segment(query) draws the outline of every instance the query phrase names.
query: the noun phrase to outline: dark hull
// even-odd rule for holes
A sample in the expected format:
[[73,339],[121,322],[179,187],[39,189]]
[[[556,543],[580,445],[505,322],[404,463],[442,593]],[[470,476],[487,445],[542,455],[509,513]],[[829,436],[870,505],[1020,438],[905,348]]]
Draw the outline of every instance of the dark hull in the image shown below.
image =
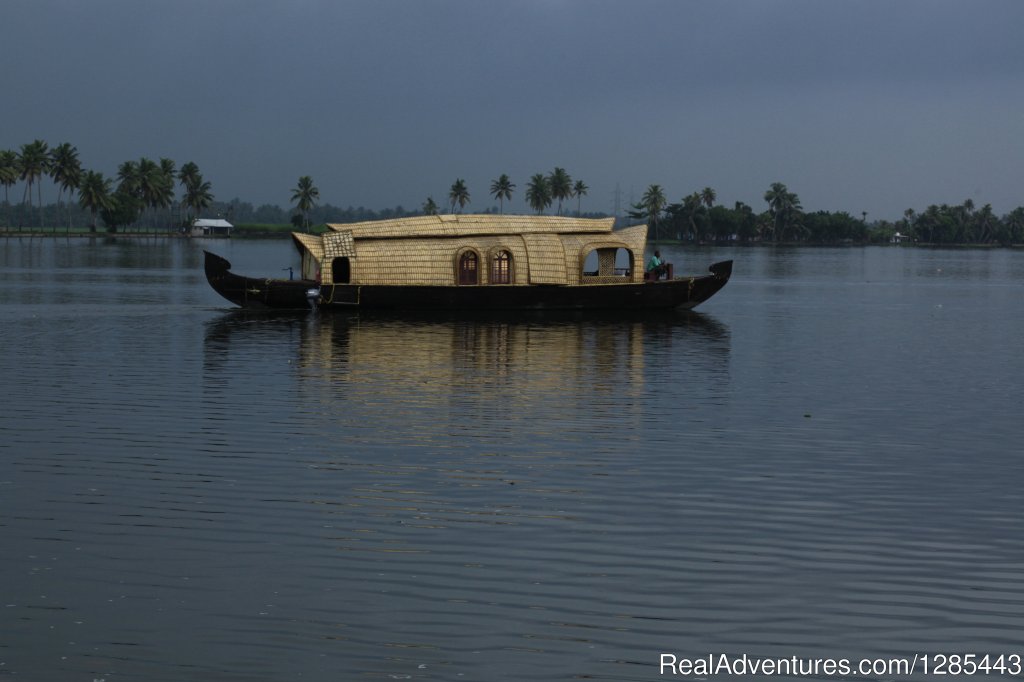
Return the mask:
[[690,309],[707,300],[726,285],[731,275],[732,260],[712,264],[709,275],[643,283],[562,286],[558,285],[499,286],[320,285],[312,280],[287,280],[244,277],[230,272],[230,264],[226,259],[206,251],[205,272],[211,287],[229,301],[244,308],[294,310],[317,308],[324,309],[502,310]]

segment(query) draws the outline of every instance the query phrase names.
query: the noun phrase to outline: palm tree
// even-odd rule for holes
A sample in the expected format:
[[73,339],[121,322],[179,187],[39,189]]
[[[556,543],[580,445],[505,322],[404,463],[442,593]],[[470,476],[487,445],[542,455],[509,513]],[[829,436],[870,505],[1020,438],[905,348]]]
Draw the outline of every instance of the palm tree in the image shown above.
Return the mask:
[[13,150],[2,150],[0,153],[0,184],[4,185],[5,193],[6,215],[6,224],[8,228],[10,224],[10,211],[9,188],[15,184],[19,178],[20,172],[18,156]]
[[561,215],[562,209],[562,200],[572,197],[572,180],[568,173],[562,168],[556,167],[549,176],[549,183],[552,199],[558,201],[557,215]]
[[175,194],[174,190],[175,166],[174,161],[168,158],[161,158],[159,164],[159,168],[157,173],[158,179],[153,197],[154,204],[154,208],[168,209],[174,204]]
[[202,176],[198,174],[193,179],[194,184],[187,186],[184,201],[185,206],[191,208],[195,209],[195,217],[198,218],[201,211],[212,203],[214,196],[210,193],[211,186],[209,182],[203,181]]
[[709,210],[713,207],[717,197],[715,190],[710,187],[706,187],[700,192],[701,201]]
[[140,177],[139,166],[137,162],[129,160],[121,163],[118,167],[117,175],[118,183],[116,191],[135,195],[138,191],[140,184]]
[[[23,199],[27,198],[31,210],[32,186],[40,177],[48,172],[49,163],[48,146],[46,142],[38,139],[29,144],[22,145],[19,159],[20,177],[26,184],[26,190]],[[38,189],[39,197],[39,226],[42,227],[42,211],[41,184]]]
[[316,202],[319,198],[319,190],[313,183],[311,176],[306,175],[299,178],[297,187],[293,191],[291,200],[293,203],[297,202],[297,207],[303,217],[303,221],[304,229],[308,232],[309,228],[308,211],[316,206]]
[[704,238],[699,233],[700,231],[697,225],[697,216],[703,212],[704,208],[704,199],[702,193],[695,192],[683,198],[682,213],[686,216],[692,238],[699,241]]
[[433,198],[428,196],[422,207],[422,210],[425,215],[437,215],[439,211],[439,208]]
[[497,180],[493,181],[490,187],[490,192],[493,197],[499,200],[500,204],[500,213],[503,213],[503,201],[507,199],[511,201],[512,192],[517,186],[511,182],[507,174],[502,174]]
[[153,160],[143,157],[138,161],[138,184],[136,196],[141,200],[144,207],[153,208],[154,228],[156,210],[162,201],[164,177],[161,167]]
[[777,242],[784,237],[789,227],[795,225],[802,207],[796,194],[789,192],[787,187],[782,183],[775,181],[763,197],[769,206],[769,213],[772,219],[773,240]]
[[[62,193],[67,190],[70,196],[72,190],[76,189],[81,179],[82,168],[78,156],[77,148],[68,143],[62,143],[52,150],[50,160],[50,177],[58,186],[57,206],[59,215]],[[70,232],[71,214],[69,209],[67,230]]]
[[914,221],[916,213],[913,208],[908,208],[903,212],[904,218],[904,228],[907,234],[910,234]]
[[189,192],[193,190],[201,181],[201,175],[197,165],[193,162],[187,162],[179,169],[177,177],[182,186],[184,193],[181,204],[187,207],[185,200]]
[[112,188],[112,180],[103,177],[102,173],[94,171],[86,171],[83,176],[78,188],[79,194],[79,203],[82,208],[89,210],[92,214],[92,221],[90,231],[95,232],[97,215],[102,210],[111,208],[113,204],[111,196]]
[[187,190],[191,187],[195,186],[200,180],[201,176],[197,165],[193,162],[188,162],[181,166],[177,176],[183,188]]
[[1003,238],[1006,245],[1021,243],[1024,239],[1024,207],[1018,207],[1005,217],[1004,224],[1006,232]]
[[647,189],[642,197],[639,205],[646,216],[650,219],[653,224],[656,241],[659,237],[659,227],[660,217],[667,203],[665,195],[660,185],[652,184]]
[[983,243],[990,243],[995,235],[996,231],[994,227],[999,222],[994,213],[991,204],[985,204],[982,208],[975,213],[974,218],[975,231],[974,240]]
[[537,173],[532,176],[528,184],[526,192],[526,198],[529,204],[539,215],[543,213],[544,209],[552,203],[552,195],[549,180],[542,173]]
[[574,184],[572,190],[572,196],[578,199],[577,217],[581,215],[581,197],[588,194],[589,187],[581,180],[577,180]]
[[450,188],[449,197],[452,209],[451,212],[456,213],[455,208],[457,204],[460,209],[470,202],[470,195],[463,179],[457,178]]
[[757,220],[752,208],[748,205],[741,201],[736,201],[734,205],[734,212],[737,216],[738,220],[738,232],[741,240],[746,241],[756,236],[756,226]]

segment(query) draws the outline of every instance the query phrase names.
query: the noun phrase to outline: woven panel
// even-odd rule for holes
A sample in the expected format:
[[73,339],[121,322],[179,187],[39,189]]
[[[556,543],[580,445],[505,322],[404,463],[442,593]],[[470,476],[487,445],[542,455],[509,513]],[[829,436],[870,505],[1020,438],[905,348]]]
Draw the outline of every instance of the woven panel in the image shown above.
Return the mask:
[[[580,284],[585,259],[595,249],[599,255],[599,279],[586,282],[617,283],[624,281],[641,282],[643,277],[642,261],[647,229],[645,224],[611,232],[612,219],[593,220],[544,216],[431,216],[330,226],[334,231],[322,237],[303,233],[292,233],[303,254],[303,276],[314,277],[321,269],[324,283],[330,283],[333,259],[347,256],[351,261],[351,283],[453,286],[456,282],[457,258],[469,248],[479,255],[481,283],[489,283],[494,255],[504,249],[512,255],[511,284]],[[613,249],[625,249],[633,254],[632,267],[628,277],[616,276]]]
[[341,257],[354,257],[355,253],[353,236],[351,232],[344,231],[325,234],[322,238],[325,258],[327,262],[331,262],[334,258]]
[[633,261],[630,279],[635,282],[643,282],[644,266],[643,262],[648,228],[646,224],[642,224],[613,232],[612,236],[621,240],[632,253],[633,257]]
[[529,284],[566,284],[570,283],[567,275],[565,251],[560,236],[556,234],[522,234],[529,256]]
[[[590,253],[596,250],[600,260],[603,249],[624,249],[632,254],[632,268],[626,281],[643,282],[643,259],[647,230],[646,225],[639,225],[613,232],[608,235],[572,234],[562,236],[566,257],[566,266],[571,285],[582,282],[580,278],[586,260]],[[613,273],[604,269],[599,260],[599,270],[601,276],[609,276]]]
[[488,282],[492,256],[502,249],[512,254],[512,284],[526,284],[529,271],[529,257],[521,236],[450,239],[360,239],[355,242],[356,255],[352,260],[352,282],[358,284],[413,285],[436,285],[447,286],[456,284],[457,257],[467,249],[475,251],[480,259],[482,284]]

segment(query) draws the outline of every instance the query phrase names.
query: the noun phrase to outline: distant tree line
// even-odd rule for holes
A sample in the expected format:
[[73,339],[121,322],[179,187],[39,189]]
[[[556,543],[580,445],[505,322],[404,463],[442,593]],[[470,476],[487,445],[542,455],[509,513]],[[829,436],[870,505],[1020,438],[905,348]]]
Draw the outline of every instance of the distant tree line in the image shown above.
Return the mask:
[[[0,184],[4,189],[4,228],[65,225],[69,231],[77,220],[80,225],[88,219],[91,231],[95,230],[101,217],[109,232],[128,226],[148,224],[149,228],[185,223],[209,206],[213,199],[210,183],[204,180],[195,163],[189,162],[178,168],[173,160],[164,157],[157,161],[144,157],[123,162],[114,177],[107,177],[101,172],[85,168],[80,161],[77,148],[67,142],[51,148],[47,142],[38,139],[21,146],[19,150],[0,150]],[[49,178],[58,191],[56,204],[44,206],[42,198],[43,178]],[[10,189],[20,182],[23,186],[22,201],[17,207],[10,202]],[[176,198],[176,186],[181,183],[181,199]],[[67,192],[67,205],[62,203]]]
[[[374,210],[363,207],[318,205],[319,191],[310,176],[301,176],[292,193],[293,210],[266,203],[256,207],[237,198],[227,202],[215,201],[210,182],[206,181],[193,161],[178,168],[173,160],[142,158],[123,162],[111,178],[82,166],[76,147],[66,142],[53,147],[38,139],[15,150],[0,150],[0,183],[5,191],[0,220],[5,231],[24,228],[63,226],[67,229],[88,224],[93,232],[101,218],[108,231],[132,228],[141,231],[173,231],[185,226],[201,214],[222,217],[236,224],[291,224],[308,230],[311,224],[353,222],[439,213],[439,206],[430,196],[419,209],[407,210],[400,205],[392,209]],[[650,185],[627,217],[649,223],[653,240],[835,244],[883,243],[899,239],[931,244],[1024,244],[1024,206],[998,217],[989,203],[977,209],[970,198],[959,205],[930,205],[922,213],[908,208],[897,221],[877,220],[868,224],[866,212],[858,218],[846,212],[804,212],[798,196],[778,181],[764,192],[765,209],[759,212],[740,200],[732,208],[718,205],[716,192],[708,186],[670,203],[661,185]],[[565,168],[557,167],[548,173],[534,173],[527,182],[524,193],[527,204],[539,215],[555,204],[555,215],[563,215],[566,200],[577,199],[576,214],[582,216],[582,198],[590,190],[583,181],[573,180]],[[499,204],[482,211],[503,213],[517,186],[503,173],[490,184],[490,196]],[[458,177],[449,190],[448,208],[454,214],[472,202],[466,181]],[[46,178],[56,190],[56,202],[44,205],[42,189]],[[21,183],[21,202],[11,203],[10,190]]]
[[899,240],[927,244],[971,244],[1008,245],[1024,243],[1024,207],[1019,207],[1000,218],[988,203],[978,210],[970,198],[958,206],[930,205],[922,214],[908,208],[898,221],[879,220],[868,224],[866,212],[859,219],[847,212],[804,212],[797,195],[777,181],[764,194],[765,210],[757,212],[745,202],[737,201],[732,208],[716,205],[716,192],[709,187],[694,192],[671,204],[660,185],[650,185],[628,213],[629,218],[646,221],[651,226],[651,239],[714,242],[759,242],[820,244],[824,245],[886,243]]

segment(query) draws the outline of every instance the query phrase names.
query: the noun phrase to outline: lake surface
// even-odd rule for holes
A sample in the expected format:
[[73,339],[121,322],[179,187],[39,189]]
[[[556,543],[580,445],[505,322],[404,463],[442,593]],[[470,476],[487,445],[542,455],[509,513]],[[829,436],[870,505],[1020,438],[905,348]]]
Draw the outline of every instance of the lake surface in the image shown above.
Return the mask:
[[695,314],[517,318],[254,315],[230,309],[204,282],[202,247],[226,255],[239,273],[276,277],[297,264],[288,241],[7,239],[0,249],[0,678],[37,681],[526,680],[650,680],[674,677],[659,667],[661,654],[853,659],[958,653],[1024,654],[1024,350],[1024,253],[1003,250],[662,248],[678,272],[702,273],[712,261],[735,258],[734,280]]

